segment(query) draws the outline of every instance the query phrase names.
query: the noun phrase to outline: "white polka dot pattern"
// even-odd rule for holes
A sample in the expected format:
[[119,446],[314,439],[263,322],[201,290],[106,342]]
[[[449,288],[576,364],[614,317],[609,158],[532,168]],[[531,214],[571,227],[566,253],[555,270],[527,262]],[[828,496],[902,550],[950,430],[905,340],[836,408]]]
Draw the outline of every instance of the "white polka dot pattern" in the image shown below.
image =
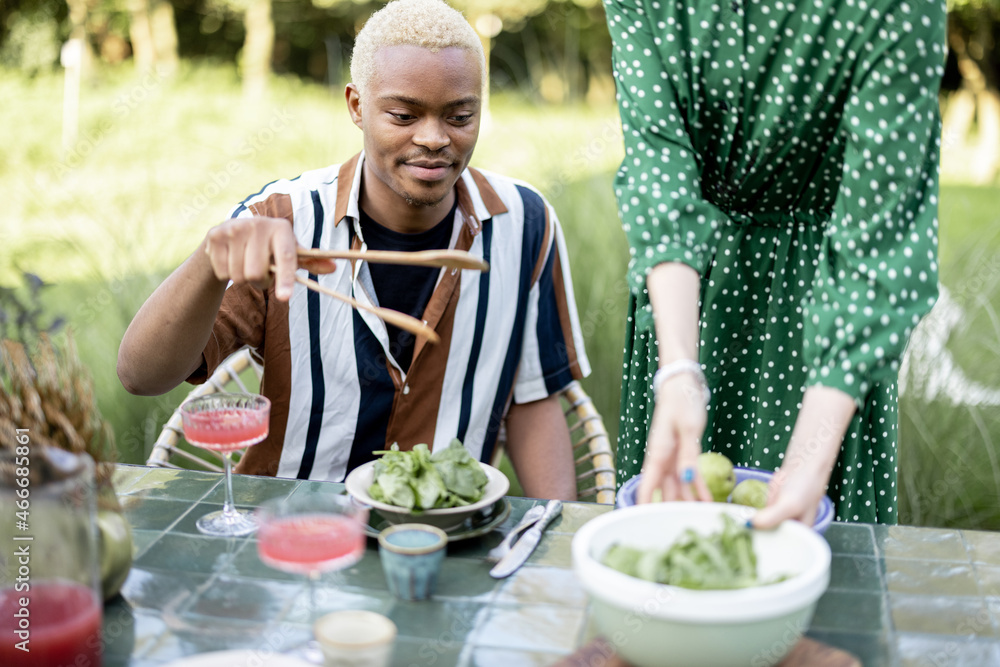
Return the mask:
[[837,506],[837,520],[895,523],[897,364],[910,333],[937,296],[937,207],[940,124],[937,95],[944,64],[945,6],[939,0],[734,0],[700,3],[666,0],[605,0],[626,153],[614,185],[632,255],[628,278],[632,291],[623,374],[619,456],[619,483],[640,471],[652,406],[651,381],[657,353],[645,278],[656,264],[673,261],[689,264],[702,275],[701,359],[713,393],[704,443],[742,465],[773,469],[779,466],[807,385],[833,386],[854,397],[858,406],[827,491]]

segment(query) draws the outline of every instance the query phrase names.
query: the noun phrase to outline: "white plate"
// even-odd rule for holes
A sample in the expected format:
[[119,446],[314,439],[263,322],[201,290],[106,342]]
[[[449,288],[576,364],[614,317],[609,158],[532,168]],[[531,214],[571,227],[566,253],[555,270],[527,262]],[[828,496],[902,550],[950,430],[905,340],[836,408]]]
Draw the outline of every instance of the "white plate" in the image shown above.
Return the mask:
[[404,508],[383,503],[372,499],[368,492],[373,480],[375,461],[371,461],[356,468],[346,477],[345,484],[347,492],[360,502],[373,508],[391,524],[408,523],[421,523],[433,525],[447,531],[463,524],[467,518],[482,509],[489,507],[506,494],[509,489],[509,481],[501,471],[489,465],[479,462],[488,479],[482,499],[470,505],[441,509],[424,510],[418,513],[413,513]]
[[168,663],[165,667],[316,667],[313,663],[289,656],[274,653],[264,649],[257,651],[243,649],[245,650],[231,650],[211,652],[190,656]]

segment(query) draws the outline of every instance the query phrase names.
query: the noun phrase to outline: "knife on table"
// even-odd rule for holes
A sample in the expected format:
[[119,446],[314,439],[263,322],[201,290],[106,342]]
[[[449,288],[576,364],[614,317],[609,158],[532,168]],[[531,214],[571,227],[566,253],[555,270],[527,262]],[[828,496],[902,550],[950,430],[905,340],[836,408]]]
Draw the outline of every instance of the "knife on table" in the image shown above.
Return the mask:
[[544,513],[537,523],[527,530],[506,555],[491,569],[489,574],[494,578],[504,578],[512,574],[524,563],[534,550],[540,541],[543,531],[549,523],[561,513],[562,507],[562,502],[558,500],[549,500]]

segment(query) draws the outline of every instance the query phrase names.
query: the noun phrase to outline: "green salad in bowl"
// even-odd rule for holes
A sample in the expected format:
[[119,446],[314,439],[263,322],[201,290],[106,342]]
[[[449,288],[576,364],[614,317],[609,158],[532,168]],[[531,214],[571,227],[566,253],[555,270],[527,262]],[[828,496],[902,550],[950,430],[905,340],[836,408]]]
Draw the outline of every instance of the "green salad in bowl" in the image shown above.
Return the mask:
[[724,590],[745,588],[779,582],[785,579],[786,575],[777,575],[765,580],[758,576],[756,554],[754,550],[751,530],[740,524],[730,516],[722,514],[723,530],[706,535],[688,527],[669,548],[639,548],[620,543],[612,544],[601,560],[604,565],[630,576],[652,582],[696,590]]
[[432,452],[426,444],[418,444],[408,451],[393,449],[380,454],[376,460],[358,467],[347,476],[346,483],[347,491],[360,502],[372,507],[390,523],[414,522],[431,524],[446,530],[459,526],[472,514],[497,502],[509,490],[509,483],[505,475],[498,470],[473,458],[458,439],[453,439],[448,447]]
[[417,444],[410,451],[387,450],[374,463],[373,481],[368,490],[372,498],[385,504],[416,510],[440,509],[468,505],[481,500],[489,480],[479,463],[469,453],[458,439],[453,439],[449,447],[432,454],[426,444]]

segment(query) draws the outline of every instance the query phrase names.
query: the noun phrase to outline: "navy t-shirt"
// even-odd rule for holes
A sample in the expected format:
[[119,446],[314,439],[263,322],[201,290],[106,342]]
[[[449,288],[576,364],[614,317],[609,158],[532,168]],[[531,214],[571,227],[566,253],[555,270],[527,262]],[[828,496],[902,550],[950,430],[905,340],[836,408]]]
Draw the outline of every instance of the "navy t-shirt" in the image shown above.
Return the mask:
[[[395,264],[369,263],[368,267],[380,306],[408,314],[418,319],[423,319],[423,313],[433,292],[440,270],[436,267],[404,266]],[[369,249],[391,251],[412,251],[448,249],[451,237],[453,218],[457,204],[457,196],[455,203],[447,215],[437,224],[427,231],[415,233],[399,233],[384,227],[368,215],[364,210],[360,209],[360,222],[365,241]],[[402,369],[408,372],[413,356],[415,336],[387,322],[390,351]]]

